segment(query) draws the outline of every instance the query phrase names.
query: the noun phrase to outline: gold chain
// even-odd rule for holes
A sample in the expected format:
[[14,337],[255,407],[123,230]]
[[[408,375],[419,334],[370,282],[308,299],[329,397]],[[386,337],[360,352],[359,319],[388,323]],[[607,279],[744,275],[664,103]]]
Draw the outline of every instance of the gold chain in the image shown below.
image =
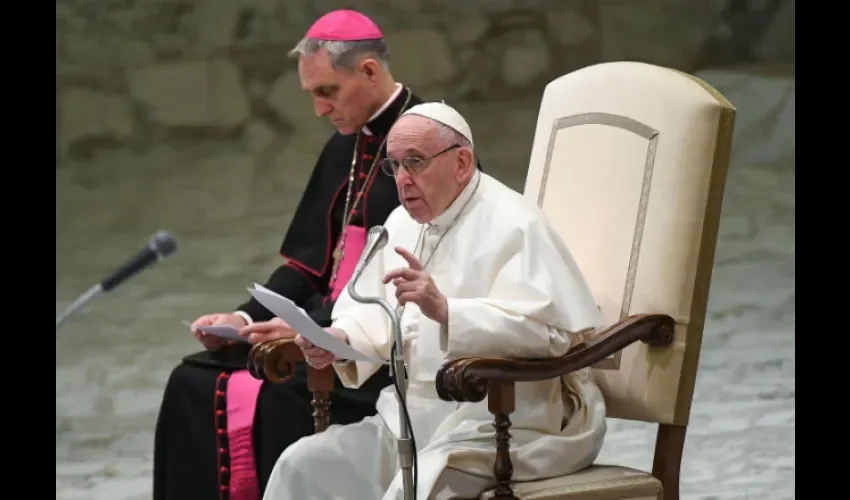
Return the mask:
[[[364,194],[375,173],[377,165],[380,159],[381,151],[386,143],[388,134],[383,139],[378,149],[365,179],[352,204],[351,202],[351,196],[353,192],[355,181],[355,175],[361,136],[361,132],[358,132],[355,141],[354,152],[349,173],[348,186],[341,230],[336,247],[333,252],[333,266],[329,285],[332,287],[336,280],[341,262],[344,255],[345,239],[348,226],[356,211],[357,206]],[[411,93],[408,89],[405,102],[402,106],[395,121],[398,120],[409,104],[411,97]]]

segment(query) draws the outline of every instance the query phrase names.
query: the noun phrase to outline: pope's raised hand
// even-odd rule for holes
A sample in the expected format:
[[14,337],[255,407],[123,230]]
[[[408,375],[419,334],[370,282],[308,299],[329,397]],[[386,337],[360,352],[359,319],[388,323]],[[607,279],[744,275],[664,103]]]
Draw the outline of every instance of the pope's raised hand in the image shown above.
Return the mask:
[[396,247],[395,251],[407,262],[408,266],[392,270],[385,275],[383,282],[385,284],[392,282],[396,289],[395,293],[398,304],[403,306],[409,302],[416,303],[423,315],[443,325],[447,324],[448,318],[448,307],[446,298],[439,290],[430,275],[424,270],[424,266],[413,254],[401,247]]

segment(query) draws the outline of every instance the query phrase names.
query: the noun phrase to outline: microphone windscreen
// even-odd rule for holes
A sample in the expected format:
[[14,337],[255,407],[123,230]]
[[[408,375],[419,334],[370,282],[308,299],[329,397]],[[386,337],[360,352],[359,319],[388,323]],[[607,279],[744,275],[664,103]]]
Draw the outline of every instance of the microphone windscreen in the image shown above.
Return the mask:
[[165,231],[158,231],[151,239],[150,244],[151,248],[161,257],[159,258],[167,257],[175,251],[177,246],[176,241],[172,235]]
[[367,241],[371,244],[373,253],[381,249],[387,244],[388,238],[388,232],[386,228],[382,226],[374,226],[370,228],[367,237]]

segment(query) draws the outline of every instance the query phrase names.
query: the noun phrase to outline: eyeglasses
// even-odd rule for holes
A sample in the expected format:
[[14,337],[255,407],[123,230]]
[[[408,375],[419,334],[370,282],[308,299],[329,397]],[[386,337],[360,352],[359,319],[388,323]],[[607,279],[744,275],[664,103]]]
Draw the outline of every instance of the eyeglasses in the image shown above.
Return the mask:
[[400,162],[387,158],[381,161],[381,168],[384,173],[389,176],[396,176],[399,170],[403,166],[408,173],[414,176],[419,174],[424,171],[431,161],[440,156],[448,152],[461,147],[461,144],[455,144],[427,158],[412,156],[403,158]]

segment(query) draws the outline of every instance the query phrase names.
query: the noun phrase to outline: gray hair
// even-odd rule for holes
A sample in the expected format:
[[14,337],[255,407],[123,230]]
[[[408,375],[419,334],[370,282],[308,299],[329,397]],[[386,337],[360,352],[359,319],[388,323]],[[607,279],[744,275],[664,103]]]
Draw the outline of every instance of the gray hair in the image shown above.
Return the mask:
[[477,162],[477,157],[472,144],[467,138],[453,128],[439,122],[434,122],[438,128],[438,132],[441,138],[445,141],[446,147],[458,144],[462,147],[465,147],[470,149],[472,153],[472,162],[474,166]]
[[448,144],[458,144],[462,147],[473,149],[471,142],[464,136],[453,128],[439,122],[433,121],[438,128],[440,137]]
[[323,49],[327,51],[331,59],[332,66],[336,69],[353,70],[358,62],[364,57],[374,58],[384,69],[388,69],[388,51],[386,42],[382,39],[353,41],[329,41],[305,37],[287,54],[291,58],[297,59],[302,56],[313,55]]

